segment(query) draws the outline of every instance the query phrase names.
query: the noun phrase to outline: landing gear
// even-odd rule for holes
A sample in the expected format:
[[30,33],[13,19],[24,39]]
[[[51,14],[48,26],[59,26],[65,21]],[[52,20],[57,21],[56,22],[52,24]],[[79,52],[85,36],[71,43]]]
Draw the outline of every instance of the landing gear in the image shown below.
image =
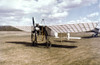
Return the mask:
[[[44,40],[47,48],[51,47],[51,44],[49,40],[48,32],[47,34],[46,27],[43,27],[43,31],[42,34],[39,34],[40,31],[34,30],[34,31],[31,31],[31,41],[32,41],[32,46],[38,46],[39,45],[38,43],[41,43],[42,44],[41,42],[43,42],[44,43]],[[42,39],[41,42],[40,41],[39,39]],[[42,35],[42,34],[44,34]],[[44,37],[42,38],[42,37]],[[43,38],[44,38],[44,39]]]
[[32,30],[31,35],[32,46],[37,46],[37,35],[35,31],[33,31]]

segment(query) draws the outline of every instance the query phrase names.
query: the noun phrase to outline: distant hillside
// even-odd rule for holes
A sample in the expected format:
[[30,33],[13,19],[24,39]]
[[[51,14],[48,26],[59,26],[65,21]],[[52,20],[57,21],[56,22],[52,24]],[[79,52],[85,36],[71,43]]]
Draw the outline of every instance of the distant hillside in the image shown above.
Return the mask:
[[27,32],[31,32],[31,26],[12,26],[23,31]]
[[11,26],[0,26],[0,31],[23,31],[19,29]]

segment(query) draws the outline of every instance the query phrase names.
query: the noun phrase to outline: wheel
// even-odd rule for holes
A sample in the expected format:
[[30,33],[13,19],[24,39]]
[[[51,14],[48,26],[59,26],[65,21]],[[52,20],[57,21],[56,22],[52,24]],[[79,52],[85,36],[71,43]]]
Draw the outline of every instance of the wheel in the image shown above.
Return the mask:
[[46,43],[46,47],[49,48],[51,47],[51,42],[49,41],[47,42]]
[[31,36],[32,46],[37,46],[37,35],[35,31],[35,33],[31,32]]

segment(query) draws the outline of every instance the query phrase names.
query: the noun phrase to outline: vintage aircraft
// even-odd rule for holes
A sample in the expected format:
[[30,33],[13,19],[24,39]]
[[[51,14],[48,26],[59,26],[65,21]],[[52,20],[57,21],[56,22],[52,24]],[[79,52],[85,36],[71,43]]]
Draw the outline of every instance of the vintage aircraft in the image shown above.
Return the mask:
[[99,30],[100,29],[96,28],[98,24],[97,22],[83,23],[71,24],[57,25],[48,25],[42,26],[44,25],[35,24],[34,17],[32,18],[33,22],[33,25],[31,33],[31,40],[34,46],[36,46],[38,42],[37,39],[37,37],[38,35],[42,35],[43,36],[41,37],[46,39],[46,46],[49,47],[51,46],[51,44],[49,40],[49,36],[51,36],[51,35],[56,37],[54,38],[59,38],[58,35],[58,33],[66,33],[67,35],[67,36],[63,38],[67,38],[68,40],[73,39],[81,39],[81,37],[71,37],[70,34],[71,33],[87,32],[87,31],[91,32],[95,32],[96,33],[91,36],[95,37],[98,36]]

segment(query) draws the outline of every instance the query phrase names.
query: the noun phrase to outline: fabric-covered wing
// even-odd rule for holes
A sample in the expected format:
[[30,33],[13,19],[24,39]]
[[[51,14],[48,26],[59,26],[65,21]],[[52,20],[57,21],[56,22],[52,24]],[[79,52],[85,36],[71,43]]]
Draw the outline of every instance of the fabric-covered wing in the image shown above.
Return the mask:
[[53,32],[60,33],[69,33],[67,32],[71,33],[82,32],[93,30],[95,27],[96,29],[97,23],[94,23],[90,22],[92,23],[84,23],[72,24],[68,24],[60,25],[56,25],[48,26]]

